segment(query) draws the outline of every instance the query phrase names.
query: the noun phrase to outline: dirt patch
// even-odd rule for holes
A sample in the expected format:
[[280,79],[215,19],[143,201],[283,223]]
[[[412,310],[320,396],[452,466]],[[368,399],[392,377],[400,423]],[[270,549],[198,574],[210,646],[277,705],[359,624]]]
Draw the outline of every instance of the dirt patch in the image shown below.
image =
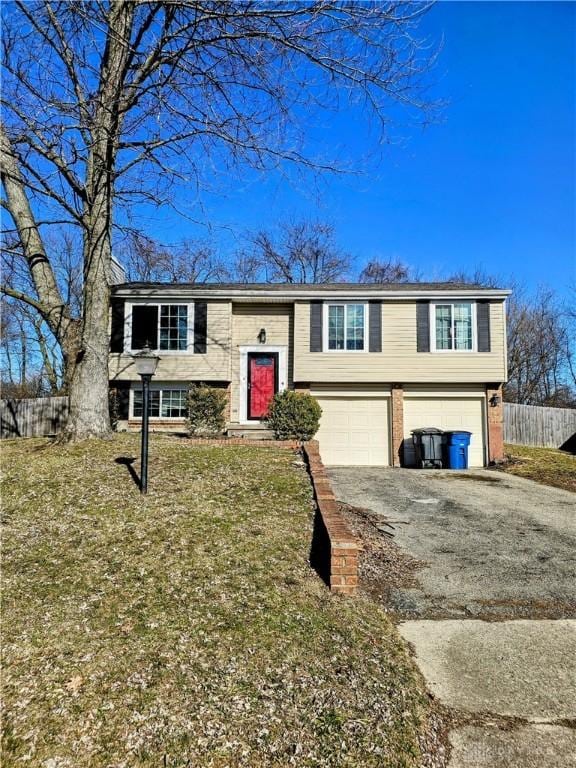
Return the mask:
[[454,481],[457,480],[482,482],[495,484],[503,482],[503,478],[491,475],[469,474],[439,473],[430,477],[433,479],[438,479]]
[[361,588],[372,596],[382,600],[387,606],[391,606],[390,591],[402,588],[418,587],[418,583],[415,575],[418,570],[426,565],[426,562],[414,558],[401,549],[394,540],[394,525],[387,521],[383,515],[374,513],[367,509],[351,506],[342,502],[338,502],[340,510],[355,535],[361,539],[364,548],[360,555],[359,570]]

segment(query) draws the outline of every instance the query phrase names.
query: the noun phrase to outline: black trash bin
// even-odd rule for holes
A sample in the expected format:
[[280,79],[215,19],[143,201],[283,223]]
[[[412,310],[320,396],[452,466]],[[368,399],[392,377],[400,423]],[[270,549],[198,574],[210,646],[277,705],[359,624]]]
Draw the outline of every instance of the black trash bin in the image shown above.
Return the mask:
[[416,465],[420,468],[442,468],[443,464],[442,460],[443,446],[443,431],[437,428],[431,427],[412,430],[412,438],[416,454]]

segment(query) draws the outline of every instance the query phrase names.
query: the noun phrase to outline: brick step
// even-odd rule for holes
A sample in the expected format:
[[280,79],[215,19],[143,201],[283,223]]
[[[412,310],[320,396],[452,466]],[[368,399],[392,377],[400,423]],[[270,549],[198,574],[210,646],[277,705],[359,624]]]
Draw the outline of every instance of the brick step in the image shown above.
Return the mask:
[[227,436],[230,437],[259,440],[274,440],[274,433],[269,429],[259,424],[250,425],[236,424],[228,424],[226,431]]

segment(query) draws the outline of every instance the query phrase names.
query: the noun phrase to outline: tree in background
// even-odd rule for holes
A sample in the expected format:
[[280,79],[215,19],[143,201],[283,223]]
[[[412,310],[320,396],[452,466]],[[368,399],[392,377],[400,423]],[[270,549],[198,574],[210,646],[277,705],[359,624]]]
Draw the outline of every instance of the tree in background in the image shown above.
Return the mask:
[[387,283],[408,282],[414,282],[418,280],[418,277],[408,265],[397,259],[390,259],[384,260],[376,259],[368,262],[359,275],[359,282],[364,283],[383,284]]
[[508,287],[513,291],[507,302],[507,330],[508,380],[504,388],[505,401],[516,403],[554,407],[576,407],[576,384],[573,362],[576,358],[576,336],[571,327],[572,309],[563,306],[554,291],[541,287],[534,296],[529,294],[525,288],[515,280],[507,280],[478,268],[472,273],[461,272],[450,276],[449,282],[470,284],[488,288]]
[[[356,3],[320,0],[308,3],[154,2],[96,0],[90,3],[26,2],[3,3],[3,115],[0,143],[4,205],[9,212],[33,290],[4,285],[3,292],[35,309],[61,346],[65,382],[69,382],[70,414],[65,435],[69,440],[106,435],[110,427],[108,409],[108,316],[113,227],[122,223],[121,206],[132,209],[139,201],[158,206],[172,203],[174,185],[203,187],[218,167],[228,174],[248,166],[264,171],[288,163],[319,170],[334,168],[334,163],[306,155],[302,147],[311,108],[338,108],[339,100],[354,101],[385,125],[393,102],[425,111],[421,76],[430,64],[430,49],[418,42],[413,28],[429,5],[404,2]],[[46,239],[46,229],[58,221],[77,232],[82,244],[82,309],[79,315],[68,305],[57,280],[54,257]]]
[[163,245],[151,238],[139,233],[131,233],[120,254],[129,281],[180,283],[209,282],[223,282],[228,276],[228,269],[221,258],[217,254],[215,248],[209,243],[182,239],[178,244],[170,246]]
[[571,364],[574,358],[575,340],[570,329],[567,315],[554,293],[547,289],[540,289],[533,298],[520,288],[516,287],[508,303],[507,320],[508,352],[508,381],[505,387],[505,397],[509,402],[556,407],[576,407],[576,392],[575,383],[571,370]]
[[307,283],[318,284],[344,281],[349,274],[351,267],[350,257],[340,251],[335,242],[334,229],[330,224],[309,220],[300,222],[280,224],[276,234],[266,231],[261,231],[253,235],[250,249],[259,272],[264,276],[264,281],[274,283]]

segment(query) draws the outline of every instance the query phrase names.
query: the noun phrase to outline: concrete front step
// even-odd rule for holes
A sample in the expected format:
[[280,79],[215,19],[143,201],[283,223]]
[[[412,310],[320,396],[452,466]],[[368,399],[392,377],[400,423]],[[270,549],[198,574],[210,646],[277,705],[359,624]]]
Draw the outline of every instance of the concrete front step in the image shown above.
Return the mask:
[[271,430],[259,424],[252,424],[248,425],[238,424],[228,424],[226,432],[227,436],[230,437],[260,440],[274,440],[274,434]]

